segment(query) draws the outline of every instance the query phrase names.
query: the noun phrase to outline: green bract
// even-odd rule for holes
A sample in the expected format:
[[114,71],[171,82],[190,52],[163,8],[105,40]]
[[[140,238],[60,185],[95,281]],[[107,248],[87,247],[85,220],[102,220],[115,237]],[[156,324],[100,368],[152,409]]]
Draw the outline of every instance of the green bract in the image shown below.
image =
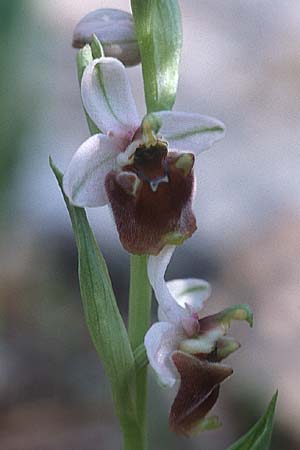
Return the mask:
[[270,446],[272,434],[273,425],[273,421],[278,393],[276,392],[271,401],[265,413],[253,427],[241,438],[235,443],[226,450],[268,450]]
[[95,34],[93,34],[91,42],[91,47],[93,59],[99,58],[105,56],[103,47],[101,43]]
[[172,109],[176,95],[178,80],[178,71],[182,41],[181,19],[179,6],[177,0],[171,0],[167,1],[163,0],[131,0],[131,5],[135,24],[135,28],[141,55],[146,103],[148,112],[167,110]]
[[[120,314],[113,291],[109,275],[105,261],[97,245],[93,234],[88,222],[84,209],[72,206],[64,194],[64,198],[71,220],[78,250],[78,267],[80,287],[86,321],[94,344],[100,356],[111,384],[113,396],[118,416],[124,432],[125,448],[137,450],[141,439],[139,423],[136,412],[136,401],[135,362],[124,323]],[[61,189],[62,187],[62,175],[50,159],[50,164]],[[137,441],[136,446],[132,444]]]

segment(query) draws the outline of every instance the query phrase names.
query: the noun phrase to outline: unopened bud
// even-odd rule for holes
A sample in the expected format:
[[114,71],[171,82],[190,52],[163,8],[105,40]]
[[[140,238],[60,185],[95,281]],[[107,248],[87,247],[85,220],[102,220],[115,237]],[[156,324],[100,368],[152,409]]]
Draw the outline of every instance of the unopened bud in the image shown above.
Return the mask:
[[141,60],[137,40],[135,34],[133,18],[131,14],[117,9],[98,9],[84,16],[76,26],[73,35],[73,47],[78,48],[82,48],[86,43],[91,43],[93,34],[95,34],[103,46],[105,56],[113,57],[118,59],[126,66],[133,66],[139,64]]

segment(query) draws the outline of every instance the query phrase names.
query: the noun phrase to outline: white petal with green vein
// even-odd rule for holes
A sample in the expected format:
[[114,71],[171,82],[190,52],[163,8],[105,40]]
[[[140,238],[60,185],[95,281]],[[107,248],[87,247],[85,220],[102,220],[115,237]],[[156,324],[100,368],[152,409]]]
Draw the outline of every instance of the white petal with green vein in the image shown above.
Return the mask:
[[88,114],[93,121],[104,134],[110,132],[121,137],[127,137],[130,141],[139,125],[139,119],[125,68],[121,62],[116,59],[103,57],[92,61],[84,71],[81,83],[81,95],[84,106]]
[[182,151],[190,151],[197,155],[203,151],[206,150],[223,137],[225,133],[225,128],[224,124],[216,119],[203,115],[190,113],[162,111],[161,112],[153,113],[158,116],[161,121],[162,125],[160,129],[160,133],[169,143],[171,149],[176,149]]
[[194,312],[200,312],[203,306],[204,302],[208,299],[211,294],[211,287],[209,283],[201,279],[188,278],[186,279],[178,279],[172,280],[167,283],[168,288],[178,304],[184,308],[187,304]]
[[106,174],[115,167],[116,161],[116,157],[122,149],[122,145],[119,140],[100,134],[98,134],[91,137],[81,145],[73,157],[69,165],[63,178],[63,187],[64,191],[71,203],[77,206],[87,207],[88,206],[92,207],[103,206],[108,202],[106,194],[104,184]]

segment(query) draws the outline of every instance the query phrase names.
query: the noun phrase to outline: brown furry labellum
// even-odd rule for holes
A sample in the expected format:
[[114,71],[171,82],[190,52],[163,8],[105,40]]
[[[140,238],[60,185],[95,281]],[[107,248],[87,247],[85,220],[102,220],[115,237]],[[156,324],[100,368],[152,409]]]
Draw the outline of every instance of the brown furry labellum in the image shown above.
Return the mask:
[[173,243],[172,239],[179,238],[183,240],[191,236],[196,229],[196,221],[191,208],[191,203],[194,181],[193,169],[194,161],[194,154],[188,153],[168,152],[166,144],[159,141],[154,145],[147,147],[143,145],[139,146],[135,152],[132,164],[128,164],[120,171],[112,171],[107,174],[105,182],[106,191],[111,205],[120,239],[125,249],[134,254],[158,254],[165,245]]
[[[220,383],[232,374],[232,369],[228,366],[215,362],[211,362],[201,358],[202,356],[192,355],[179,351],[175,351],[171,357],[180,375],[181,380],[179,390],[172,406],[170,414],[170,427],[174,432],[188,436],[192,434],[206,417],[207,413],[211,410],[218,398],[220,386]],[[214,416],[211,428],[219,426],[218,419]]]

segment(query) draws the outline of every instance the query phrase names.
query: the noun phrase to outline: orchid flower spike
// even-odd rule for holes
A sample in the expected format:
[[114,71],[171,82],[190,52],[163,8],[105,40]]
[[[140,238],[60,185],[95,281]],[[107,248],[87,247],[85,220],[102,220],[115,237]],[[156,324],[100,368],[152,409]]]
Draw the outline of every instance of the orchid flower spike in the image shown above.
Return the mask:
[[122,245],[130,252],[137,254],[158,254],[166,244],[180,244],[196,230],[196,221],[191,208],[194,180],[193,168],[194,158],[224,136],[224,125],[215,119],[203,115],[178,112],[162,111],[146,115],[141,123],[138,116],[125,68],[121,62],[111,57],[102,57],[92,61],[84,71],[81,84],[81,96],[86,111],[101,132],[87,139],[76,152],[64,176],[63,183],[64,191],[72,204],[83,207],[97,207],[110,203]]
[[156,373],[162,385],[172,387],[178,379],[180,385],[170,413],[170,428],[179,434],[192,435],[204,430],[216,428],[220,425],[217,417],[205,417],[218,399],[220,383],[232,374],[232,368],[220,362],[240,347],[239,343],[233,339],[225,336],[230,326],[231,320],[245,320],[252,326],[252,313],[248,305],[239,305],[228,308],[216,314],[201,318],[199,314],[211,291],[209,284],[205,281],[198,279],[181,279],[165,282],[164,275],[175,247],[167,245],[157,257],[150,256],[148,264],[148,274],[159,305],[158,314],[159,322],[153,324],[145,336],[145,345],[149,362]]

